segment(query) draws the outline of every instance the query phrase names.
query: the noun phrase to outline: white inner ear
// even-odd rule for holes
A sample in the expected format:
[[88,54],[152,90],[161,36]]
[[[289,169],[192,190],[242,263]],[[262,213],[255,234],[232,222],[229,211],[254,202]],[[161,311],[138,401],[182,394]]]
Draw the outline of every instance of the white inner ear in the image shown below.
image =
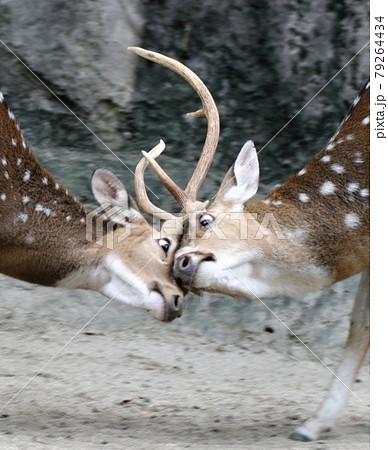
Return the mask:
[[94,173],[92,179],[92,189],[96,200],[106,211],[106,215],[111,221],[125,225],[133,225],[144,219],[138,210],[130,205],[130,197],[126,189],[119,179],[109,171],[105,169],[97,169]]
[[253,142],[248,140],[242,148],[238,156],[234,165],[234,184],[226,193],[222,198],[227,201],[232,201],[241,205],[242,205],[252,197],[257,191],[259,183],[259,165],[256,150]]
[[107,203],[113,206],[119,206],[123,208],[128,208],[128,194],[124,186],[118,178],[109,171],[105,169],[97,169],[94,173],[92,179],[92,187],[93,193],[97,201],[101,205]]

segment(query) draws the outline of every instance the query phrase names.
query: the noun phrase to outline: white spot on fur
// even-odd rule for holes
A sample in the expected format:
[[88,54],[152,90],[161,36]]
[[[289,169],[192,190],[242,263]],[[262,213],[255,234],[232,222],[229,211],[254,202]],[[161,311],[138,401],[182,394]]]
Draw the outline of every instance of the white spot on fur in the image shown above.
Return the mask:
[[272,205],[277,206],[278,206],[282,205],[282,201],[280,200],[274,200],[273,202],[272,200]]
[[348,134],[350,135],[347,135],[345,139],[348,141],[354,140],[354,136],[352,134]]
[[299,193],[298,197],[301,202],[306,203],[310,200],[308,196],[304,193]]
[[370,117],[368,116],[364,118],[361,122],[362,125],[367,125],[370,121]]
[[7,165],[7,162],[5,158],[2,158],[1,161],[4,167],[5,166]]
[[14,114],[9,110],[8,111],[8,115],[11,120],[14,120],[15,118]]
[[330,181],[325,181],[321,186],[319,190],[322,195],[330,195],[334,193],[336,189],[335,184]]
[[85,218],[81,218],[80,221],[80,223],[84,223],[85,222]]
[[22,161],[19,157],[17,160],[17,166],[21,166],[20,165]]
[[302,169],[298,172],[298,174],[299,176],[304,175],[306,173],[306,169],[304,168]]
[[354,213],[349,213],[345,215],[345,220],[344,218],[345,224],[348,228],[353,229],[358,227],[360,223],[360,219],[358,215]]
[[59,189],[59,185],[57,182],[55,185],[55,189],[58,190]]
[[359,158],[357,158],[353,161],[358,164],[362,164],[364,162],[363,159]]
[[42,183],[46,185],[48,185],[48,180],[45,176],[43,179],[42,177]]
[[31,171],[27,170],[24,175],[23,178],[23,182],[27,182],[30,178],[30,172]]
[[0,102],[2,103],[4,101],[4,97],[2,93],[0,91]]
[[338,164],[332,164],[331,167],[331,169],[335,172],[339,174],[343,174],[345,172],[345,168],[342,166]]
[[28,235],[25,239],[25,241],[27,244],[31,244],[35,242],[35,238],[34,237],[29,235],[29,237]]
[[361,189],[360,192],[359,191],[361,197],[368,197],[369,195],[369,189],[363,188],[365,189]]
[[48,208],[41,206],[43,205],[37,204],[35,207],[35,211],[37,212],[41,212],[45,214],[48,217],[53,216],[57,215],[53,212]]
[[27,196],[23,196],[22,199],[23,204],[27,204],[30,200],[31,199]]
[[322,157],[321,160],[323,162],[329,162],[331,160],[331,156],[327,155],[326,155]]
[[5,171],[4,174],[5,179],[8,180],[9,180],[9,175],[7,171]]
[[16,223],[20,221],[24,223],[28,220],[28,215],[24,213],[18,213],[17,217],[15,221],[15,223]]
[[268,199],[264,200],[264,203],[268,205],[269,203],[270,205],[270,201],[271,200]]
[[347,184],[347,190],[352,193],[358,190],[359,188],[359,183],[355,182],[352,182]]
[[11,141],[13,146],[16,146],[17,144],[17,142],[15,138],[12,138]]
[[0,199],[3,201],[7,200],[6,199],[6,194],[2,193],[4,194],[1,194]]
[[72,220],[71,219],[71,216],[66,216],[65,220],[68,221]]
[[335,148],[335,144],[334,143],[330,143],[326,146],[326,150],[330,151],[334,149]]

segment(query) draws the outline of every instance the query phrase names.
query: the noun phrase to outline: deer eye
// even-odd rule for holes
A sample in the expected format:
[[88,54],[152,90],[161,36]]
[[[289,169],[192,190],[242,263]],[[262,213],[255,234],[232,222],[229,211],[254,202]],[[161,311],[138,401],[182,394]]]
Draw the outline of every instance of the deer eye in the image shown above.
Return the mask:
[[167,254],[167,253],[169,249],[171,244],[169,240],[164,238],[158,240],[158,243],[165,253]]
[[214,221],[214,218],[209,214],[202,214],[199,219],[199,223],[203,228],[207,226],[212,222]]

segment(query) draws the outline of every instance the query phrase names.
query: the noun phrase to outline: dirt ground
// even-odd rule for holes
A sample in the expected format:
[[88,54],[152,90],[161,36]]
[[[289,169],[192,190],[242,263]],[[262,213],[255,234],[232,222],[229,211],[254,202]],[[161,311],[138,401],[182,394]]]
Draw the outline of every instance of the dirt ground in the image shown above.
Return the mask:
[[[271,349],[232,344],[187,332],[171,324],[160,323],[143,312],[112,302],[85,328],[80,330],[106,303],[106,298],[93,293],[61,291],[34,287],[1,276],[0,311],[1,358],[0,375],[0,449],[230,449],[329,449],[364,450],[369,448],[369,409],[352,395],[344,415],[335,428],[315,443],[292,442],[288,437],[294,428],[315,411],[327,388],[332,374],[318,361],[296,358]],[[369,366],[364,364],[354,388],[355,393],[365,404],[369,405]]]

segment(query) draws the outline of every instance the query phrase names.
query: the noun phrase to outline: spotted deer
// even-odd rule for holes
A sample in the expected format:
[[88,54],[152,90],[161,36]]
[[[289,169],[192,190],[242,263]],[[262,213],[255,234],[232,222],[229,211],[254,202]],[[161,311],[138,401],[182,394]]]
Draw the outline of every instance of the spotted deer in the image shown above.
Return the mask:
[[[181,201],[182,191],[168,176],[155,160],[159,153],[143,154],[160,179],[179,202],[184,213],[182,218],[183,234],[174,262],[174,276],[183,287],[197,293],[203,290],[235,297],[257,299],[281,296],[295,296],[327,287],[354,274],[361,273],[358,290],[355,299],[344,357],[337,368],[325,400],[315,415],[294,431],[290,438],[306,441],[317,439],[322,432],[332,427],[344,408],[352,385],[369,347],[369,82],[356,98],[348,114],[328,144],[306,166],[263,199],[246,203],[257,192],[259,181],[259,165],[256,150],[251,140],[243,146],[234,164],[227,173],[216,197],[212,204],[187,203]],[[153,54],[140,55],[158,62]]]
[[[35,284],[73,289],[90,289],[133,306],[148,310],[156,318],[163,321],[170,321],[181,315],[184,303],[182,290],[178,287],[171,274],[171,269],[173,258],[174,242],[158,235],[139,211],[135,202],[123,185],[112,173],[105,169],[97,169],[92,178],[92,188],[96,199],[100,205],[100,211],[105,211],[105,218],[89,211],[42,167],[25,141],[13,114],[6,104],[4,97],[0,92],[0,273]],[[94,219],[88,231],[87,223],[91,215]]]

